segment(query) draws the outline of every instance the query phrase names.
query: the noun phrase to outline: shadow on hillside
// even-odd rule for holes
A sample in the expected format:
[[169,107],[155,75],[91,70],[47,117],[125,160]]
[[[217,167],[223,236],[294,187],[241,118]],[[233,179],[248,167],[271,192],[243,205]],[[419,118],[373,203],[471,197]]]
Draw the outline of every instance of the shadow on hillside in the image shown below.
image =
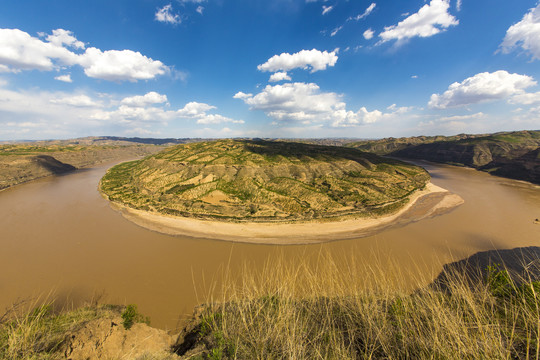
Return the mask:
[[256,154],[271,157],[279,156],[290,157],[296,157],[300,159],[304,157],[318,158],[331,157],[346,159],[362,163],[366,160],[375,165],[383,163],[393,165],[403,163],[399,160],[388,158],[384,158],[371,153],[365,152],[354,148],[350,148],[339,146],[332,146],[292,142],[276,141],[254,140],[244,140],[245,145],[247,150]]
[[441,289],[447,289],[447,284],[452,282],[452,279],[458,278],[463,279],[471,286],[480,283],[485,283],[487,279],[488,274],[487,270],[488,266],[499,265],[507,270],[512,280],[518,285],[525,282],[536,281],[540,281],[540,247],[533,246],[504,250],[494,250],[479,252],[465,259],[459,261],[444,265],[443,269],[430,286]]
[[43,168],[56,175],[66,173],[77,170],[77,168],[69,164],[63,163],[59,161],[53,157],[48,155],[37,155],[34,159],[37,165]]

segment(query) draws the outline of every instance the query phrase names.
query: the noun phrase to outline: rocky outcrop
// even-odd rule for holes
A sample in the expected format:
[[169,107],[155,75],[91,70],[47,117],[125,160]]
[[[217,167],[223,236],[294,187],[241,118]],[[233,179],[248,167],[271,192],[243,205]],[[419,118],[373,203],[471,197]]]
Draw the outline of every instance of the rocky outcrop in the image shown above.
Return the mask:
[[119,316],[114,318],[100,318],[90,321],[81,328],[76,331],[67,334],[62,353],[65,359],[76,360],[124,359],[132,359],[143,358],[144,355],[150,355],[156,357],[161,354],[166,355],[168,359],[173,359],[170,349],[174,342],[174,338],[162,330],[154,328],[142,323],[136,323],[128,331],[122,324],[122,320]]

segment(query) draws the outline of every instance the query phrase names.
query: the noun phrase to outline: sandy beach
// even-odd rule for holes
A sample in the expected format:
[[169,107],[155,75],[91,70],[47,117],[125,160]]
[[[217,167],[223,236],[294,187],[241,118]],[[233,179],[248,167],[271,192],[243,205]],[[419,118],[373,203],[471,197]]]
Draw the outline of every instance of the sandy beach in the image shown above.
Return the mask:
[[461,197],[429,182],[424,189],[414,193],[407,204],[394,214],[380,217],[351,219],[321,222],[315,220],[307,222],[289,223],[252,223],[246,222],[238,223],[203,220],[184,217],[176,217],[132,209],[117,203],[110,203],[114,209],[120,211],[125,218],[140,226],[150,230],[171,235],[179,235],[200,238],[259,244],[279,244],[286,245],[319,243],[367,236],[391,226],[399,226],[443,213],[451,210],[464,202]]

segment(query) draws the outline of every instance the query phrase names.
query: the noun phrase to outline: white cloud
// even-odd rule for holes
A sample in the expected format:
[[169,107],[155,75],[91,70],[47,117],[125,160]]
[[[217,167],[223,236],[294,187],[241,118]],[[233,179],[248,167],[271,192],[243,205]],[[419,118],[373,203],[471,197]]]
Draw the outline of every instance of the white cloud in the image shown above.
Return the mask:
[[270,77],[269,81],[272,82],[277,82],[286,80],[290,81],[292,80],[290,76],[286,73],[288,72],[277,72],[273,74]]
[[184,107],[184,108],[178,110],[177,113],[178,113],[180,117],[189,118],[195,118],[205,114],[207,111],[215,109],[216,107],[204,103],[192,102],[188,102]]
[[149,92],[142,96],[138,95],[138,96],[127,97],[122,100],[121,103],[128,106],[137,107],[144,107],[149,105],[165,103],[167,102],[167,95],[162,95],[156,92]]
[[2,71],[17,72],[21,70],[38,70],[49,71],[55,68],[52,59],[57,60],[66,65],[74,65],[77,61],[78,55],[61,46],[48,42],[44,42],[37,38],[31,36],[27,33],[17,29],[0,29],[0,63]]
[[203,103],[194,102],[190,102],[176,112],[179,117],[183,118],[196,119],[198,124],[217,124],[227,122],[239,124],[243,124],[245,122],[242,120],[236,120],[223,116],[219,114],[207,114],[207,112],[217,108],[214,106]]
[[86,94],[79,94],[75,95],[61,92],[52,92],[31,90],[27,91],[16,91],[4,89],[0,89],[0,115],[0,138],[9,139],[51,138],[85,136],[89,135],[90,129],[95,128],[96,122],[91,119],[92,114],[99,110],[101,105],[99,101]]
[[321,70],[325,70],[329,66],[334,66],[338,59],[336,51],[330,52],[311,49],[313,50],[302,50],[299,52],[293,54],[283,53],[279,55],[275,55],[263,64],[257,66],[258,70],[263,71],[277,72],[278,71],[288,71],[297,68],[310,69],[312,73]]
[[[176,123],[183,127],[187,121],[191,126],[204,124],[200,128],[222,123],[240,124],[244,121],[229,118],[220,114],[209,113],[217,107],[208,104],[193,102],[187,104],[179,110],[170,110],[168,104],[155,104],[159,100],[164,100],[166,95],[156,95],[132,96],[128,106],[112,94],[89,94],[85,93],[71,94],[62,92],[30,91],[14,91],[0,88],[0,139],[9,139],[22,138],[31,139],[69,137],[95,135],[113,132],[123,134],[135,133],[151,135],[160,132],[170,134],[171,127]],[[142,104],[145,100],[149,106],[132,106]],[[195,131],[190,129],[190,135]]]
[[449,6],[449,0],[431,0],[429,4],[424,5],[418,12],[411,15],[401,21],[396,25],[385,27],[383,32],[379,34],[382,43],[392,40],[397,40],[398,44],[414,37],[429,37],[437,34],[451,26],[458,25],[459,21],[455,17],[448,13]]
[[[216,109],[216,107],[205,103],[191,102],[187,103],[183,108],[176,110],[166,110],[162,107],[150,106],[133,106],[132,102],[127,106],[122,100],[122,104],[116,109],[105,111],[96,111],[91,118],[98,120],[112,121],[120,124],[134,126],[142,126],[146,123],[151,122],[160,122],[165,123],[176,120],[183,119],[189,119],[196,120],[196,124],[217,124],[227,122],[237,124],[241,124],[245,121],[232,119],[219,114],[208,114],[208,111]],[[156,96],[152,95],[149,97],[155,97],[155,101],[162,100],[165,95]],[[136,105],[141,104],[135,100]],[[144,98],[144,96],[140,96],[139,99]]]
[[363,37],[367,40],[368,40],[372,39],[374,35],[374,31],[370,28],[368,29],[363,33]]
[[53,30],[51,35],[47,35],[46,40],[50,43],[56,46],[61,47],[65,45],[79,49],[84,49],[85,45],[83,42],[79,41],[73,36],[73,32],[67,30],[61,29]]
[[86,49],[84,53],[76,53],[67,49],[64,45],[80,49],[84,48],[84,44],[76,39],[70,31],[60,29],[54,30],[52,35],[46,36],[47,42],[31,36],[27,33],[17,29],[0,29],[0,71],[9,72],[18,72],[22,70],[35,70],[48,71],[65,66],[79,65],[83,67],[85,74],[90,77],[114,81],[134,81],[152,79],[159,75],[170,73],[170,69],[161,62],[147,57],[138,52],[127,50],[114,50],[102,51],[93,47]]
[[533,59],[540,59],[540,3],[534,8],[530,9],[524,16],[521,21],[511,26],[507,31],[504,39],[501,45],[500,44],[503,53],[508,53],[520,46],[525,52],[530,54]]
[[332,6],[327,6],[323,5],[322,8],[322,15],[324,15],[328,13],[333,10],[334,7]]
[[84,54],[80,56],[79,64],[83,66],[85,74],[89,77],[113,81],[128,81],[135,82],[139,80],[148,80],[167,73],[170,70],[160,61],[151,59],[143,55],[139,52],[135,52],[130,50],[121,50],[123,51],[114,50],[102,51],[96,48],[88,48]]
[[66,74],[64,75],[60,75],[54,78],[56,79],[56,80],[64,82],[71,83],[72,81],[70,74]]
[[482,112],[477,112],[479,113],[464,115],[448,116],[439,118],[438,121],[445,122],[461,122],[471,120],[475,120],[482,119],[487,117],[487,115]]
[[202,15],[203,15],[204,8],[203,6],[199,6],[196,8],[196,12],[197,12]]
[[413,79],[417,79],[418,77],[418,75],[412,75],[411,78]]
[[392,114],[404,114],[409,112],[414,108],[412,107],[399,107],[395,104],[393,104],[389,106],[388,105],[387,110],[390,110]]
[[253,94],[249,93],[244,93],[240,91],[241,92],[236,93],[233,97],[233,98],[238,99],[245,99],[249,98],[253,96]]
[[537,92],[533,93],[526,93],[515,95],[509,99],[509,103],[514,104],[531,105],[536,103],[540,103],[540,92]]
[[169,4],[167,5],[166,5],[162,8],[157,10],[155,14],[155,20],[166,23],[175,25],[181,23],[181,19],[180,15],[176,14],[173,13],[172,6],[173,5]]
[[463,0],[457,0],[456,3],[456,9],[458,12],[461,11],[462,1]]
[[336,35],[343,27],[343,25],[338,27],[337,27],[331,31],[331,32],[330,36],[332,37]]
[[501,70],[491,73],[486,72],[477,74],[464,80],[460,83],[456,82],[450,85],[448,89],[441,95],[437,94],[433,94],[428,104],[429,107],[433,108],[442,109],[461,106],[494,100],[498,100],[507,98],[513,95],[518,95],[524,93],[524,89],[537,84],[533,78],[527,75],[511,74],[504,70]]
[[259,93],[255,95],[239,93],[234,97],[241,99],[253,110],[262,110],[271,118],[279,122],[295,122],[305,125],[317,123],[325,123],[335,127],[356,126],[377,121],[383,116],[382,112],[375,110],[370,112],[363,106],[357,113],[346,109],[346,105],[341,99],[341,95],[331,92],[321,92],[319,86],[313,83],[288,83],[280,85],[268,85]]
[[245,122],[242,120],[236,120],[217,114],[205,114],[197,118],[197,124],[218,124],[226,122],[238,124],[242,124]]
[[376,3],[371,3],[368,8],[364,11],[365,12],[354,17],[350,17],[346,20],[348,21],[352,21],[353,20],[358,21],[366,17],[371,14],[371,12],[375,9],[376,5]]
[[58,98],[51,99],[50,102],[54,104],[63,104],[78,107],[99,107],[100,105],[99,103],[93,100],[87,95],[73,95],[71,96],[66,96]]

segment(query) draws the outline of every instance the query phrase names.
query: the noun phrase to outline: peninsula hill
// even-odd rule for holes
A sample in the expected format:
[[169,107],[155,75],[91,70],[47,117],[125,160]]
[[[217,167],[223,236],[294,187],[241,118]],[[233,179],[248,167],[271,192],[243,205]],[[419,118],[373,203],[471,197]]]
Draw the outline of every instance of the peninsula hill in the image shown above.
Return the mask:
[[162,214],[192,218],[238,222],[288,222],[372,216],[391,213],[404,206],[413,192],[423,188],[429,183],[430,175],[420,167],[349,148],[277,141],[247,140],[220,140],[173,146],[141,160],[123,163],[111,168],[101,180],[100,187],[103,194],[111,201],[129,208]]

